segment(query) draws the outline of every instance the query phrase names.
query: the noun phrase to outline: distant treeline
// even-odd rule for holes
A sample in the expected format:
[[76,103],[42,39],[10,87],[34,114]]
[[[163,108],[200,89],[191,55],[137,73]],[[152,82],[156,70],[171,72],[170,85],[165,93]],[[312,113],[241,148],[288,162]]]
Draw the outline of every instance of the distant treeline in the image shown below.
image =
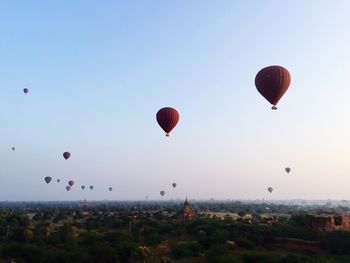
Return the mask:
[[[197,202],[193,204],[197,211],[197,218],[192,221],[181,221],[176,214],[181,205],[175,202],[128,202],[84,203],[84,207],[75,202],[59,203],[17,203],[0,207],[0,262],[71,263],[138,262],[147,263],[206,262],[210,263],[227,262],[268,263],[309,262],[313,263],[332,262],[350,262],[350,232],[336,232],[324,233],[311,231],[306,224],[305,214],[319,212],[326,213],[343,213],[347,207],[333,207],[328,205],[303,207],[297,205],[259,204],[236,202],[215,203],[211,202]],[[210,217],[203,212],[220,212],[228,215],[221,217]],[[236,215],[234,219],[228,214],[232,212]]]

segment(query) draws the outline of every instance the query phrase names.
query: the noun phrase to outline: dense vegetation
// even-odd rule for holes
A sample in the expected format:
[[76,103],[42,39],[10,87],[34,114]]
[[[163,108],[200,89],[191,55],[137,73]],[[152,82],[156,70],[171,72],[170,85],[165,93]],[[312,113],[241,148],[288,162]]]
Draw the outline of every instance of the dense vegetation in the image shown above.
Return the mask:
[[[2,203],[0,211],[0,262],[19,262],[54,263],[75,262],[79,263],[98,262],[155,262],[163,263],[170,262],[257,262],[261,263],[316,262],[350,262],[350,232],[319,233],[310,231],[305,224],[304,214],[317,211],[321,212],[344,213],[347,207],[318,206],[306,207],[271,204],[261,204],[234,202],[219,203],[205,202],[195,204],[197,211],[204,211],[195,220],[188,222],[181,221],[176,213],[181,205],[177,203],[131,202],[127,203],[96,203],[88,208],[83,208],[77,203],[16,203]],[[228,213],[222,217],[217,216],[215,212]],[[235,212],[235,217],[229,214]]]

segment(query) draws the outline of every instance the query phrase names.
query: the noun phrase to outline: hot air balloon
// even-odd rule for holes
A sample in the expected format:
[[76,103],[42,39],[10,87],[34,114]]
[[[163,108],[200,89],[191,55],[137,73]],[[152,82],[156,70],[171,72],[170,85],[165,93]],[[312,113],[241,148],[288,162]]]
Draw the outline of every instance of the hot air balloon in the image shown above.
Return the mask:
[[291,168],[287,167],[286,166],[285,171],[289,174],[291,172]]
[[173,188],[176,188],[177,184],[176,183],[172,183]]
[[157,112],[156,117],[157,121],[161,128],[166,132],[166,136],[169,136],[169,133],[174,129],[177,124],[179,120],[179,114],[176,109],[168,107],[166,107],[161,109]]
[[273,188],[272,187],[268,187],[268,189],[267,189],[271,195],[271,192],[272,194]]
[[72,188],[70,186],[66,186],[66,190],[68,191]]
[[111,187],[109,187],[109,191],[112,191],[113,188]]
[[64,152],[63,155],[63,157],[67,160],[70,158],[71,154],[70,152]]
[[85,189],[85,185],[82,185],[81,188],[83,191]]
[[160,191],[160,195],[163,196],[165,195],[165,191],[161,190],[163,191]]
[[291,81],[291,77],[289,71],[283,67],[279,66],[270,66],[262,69],[258,72],[255,78],[255,84],[258,91],[263,97],[273,105],[272,109],[277,109],[276,105],[285,93],[289,87]]
[[68,183],[71,188],[74,184],[74,181],[72,180],[71,179]]
[[12,150],[15,151],[15,147],[13,145]]
[[89,187],[92,191],[94,188],[94,186],[92,185]]
[[60,181],[60,179],[57,179],[57,183],[61,182]]
[[28,88],[24,88],[23,91],[26,95],[29,91],[29,89]]
[[44,178],[45,182],[48,184],[51,182],[52,178],[48,176]]

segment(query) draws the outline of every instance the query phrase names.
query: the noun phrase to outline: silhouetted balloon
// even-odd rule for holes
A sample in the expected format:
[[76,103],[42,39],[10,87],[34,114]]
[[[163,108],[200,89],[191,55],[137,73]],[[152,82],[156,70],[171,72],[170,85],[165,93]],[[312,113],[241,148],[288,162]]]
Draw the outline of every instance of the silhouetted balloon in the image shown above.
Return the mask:
[[15,151],[15,147],[13,145],[12,150]]
[[109,191],[112,191],[114,189],[111,187],[109,187]]
[[66,190],[68,191],[72,188],[70,186],[66,186]]
[[44,178],[45,182],[48,184],[51,182],[52,178],[48,176]]
[[93,184],[92,186],[91,184],[90,189],[93,190],[94,188]]
[[268,193],[272,193],[273,189],[272,187],[268,187],[268,189],[266,189],[270,192]]
[[57,183],[61,182],[60,181],[60,179],[57,179]]
[[170,107],[166,107],[161,109],[157,112],[156,117],[157,121],[161,128],[166,132],[166,136],[169,136],[169,133],[174,129],[177,124],[179,120],[179,114],[176,109]]
[[70,158],[71,154],[70,152],[64,152],[63,155],[63,157],[67,160]]
[[255,80],[255,84],[258,91],[261,95],[273,105],[272,109],[277,109],[276,105],[285,93],[289,87],[291,81],[291,77],[289,71],[283,67],[279,66],[270,66],[260,70],[257,74]]
[[289,173],[291,172],[291,168],[287,167],[286,166],[285,170],[288,174]]
[[29,91],[29,89],[28,88],[24,88],[23,91],[26,95]]
[[163,196],[165,195],[165,191],[160,191],[160,195]]
[[172,183],[173,188],[176,188],[177,184],[176,183]]
[[70,187],[71,185],[71,188],[74,184],[74,181],[72,180],[71,179],[68,183]]
[[85,189],[85,185],[82,185],[81,188],[83,191]]

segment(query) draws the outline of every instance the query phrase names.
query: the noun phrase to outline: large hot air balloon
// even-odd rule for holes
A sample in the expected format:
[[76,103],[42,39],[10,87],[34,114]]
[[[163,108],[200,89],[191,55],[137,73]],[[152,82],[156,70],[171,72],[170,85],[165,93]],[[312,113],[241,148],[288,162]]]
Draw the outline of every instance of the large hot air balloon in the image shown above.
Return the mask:
[[114,189],[111,187],[109,187],[109,191],[112,191]]
[[268,189],[267,189],[270,194],[272,193],[273,189],[272,187],[268,187]]
[[57,179],[57,183],[61,182],[60,181],[60,179]]
[[51,182],[52,178],[48,176],[44,178],[45,182],[48,184]]
[[72,180],[71,179],[68,183],[70,187],[71,185],[71,188],[74,184],[74,181]]
[[83,191],[85,189],[85,185],[82,185],[81,188]]
[[161,190],[163,191],[160,191],[160,195],[163,196],[165,195],[165,191]]
[[13,146],[12,149],[14,152],[16,148]]
[[289,87],[291,81],[291,77],[289,71],[283,67],[279,66],[270,66],[260,70],[257,74],[255,78],[255,84],[258,91],[263,97],[273,105],[272,109],[277,109],[276,105],[285,93]]
[[70,158],[71,154],[70,152],[64,152],[63,155],[63,157],[67,160]]
[[157,112],[156,117],[157,121],[161,128],[166,132],[166,136],[169,136],[169,133],[174,129],[177,124],[179,120],[179,114],[176,109],[170,107],[166,107],[161,109]]
[[172,183],[173,188],[176,188],[177,184],[176,183]]
[[29,91],[29,89],[28,88],[24,88],[23,91],[26,95]]
[[92,185],[91,184],[89,188],[92,190],[94,189],[94,186]]
[[66,186],[66,190],[68,191],[72,188],[70,186]]
[[291,168],[290,167],[286,167],[285,170],[288,174],[291,172]]

